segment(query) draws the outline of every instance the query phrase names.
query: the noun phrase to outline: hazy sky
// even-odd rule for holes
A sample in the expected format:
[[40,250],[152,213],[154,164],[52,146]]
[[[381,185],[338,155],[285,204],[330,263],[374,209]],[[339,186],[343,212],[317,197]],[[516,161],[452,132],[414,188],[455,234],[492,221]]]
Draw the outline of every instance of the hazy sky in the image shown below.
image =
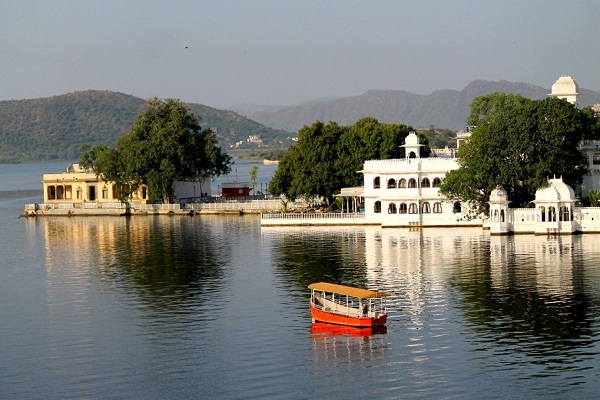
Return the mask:
[[174,98],[221,108],[241,103],[289,105],[316,98],[359,95],[370,89],[398,89],[427,95],[436,89],[461,89],[474,79],[520,81],[549,88],[560,75],[570,74],[582,88],[600,91],[600,0],[503,0],[443,1],[263,0],[214,1],[144,0],[0,0],[0,100],[44,97],[91,89],[118,91],[146,99],[151,97]]

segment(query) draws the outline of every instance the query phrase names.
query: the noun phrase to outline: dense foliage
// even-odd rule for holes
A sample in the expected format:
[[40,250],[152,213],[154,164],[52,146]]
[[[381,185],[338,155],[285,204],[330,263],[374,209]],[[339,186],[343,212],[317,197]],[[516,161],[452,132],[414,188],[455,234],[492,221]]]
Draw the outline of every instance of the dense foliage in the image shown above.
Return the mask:
[[222,153],[217,144],[214,132],[201,128],[199,118],[182,102],[172,99],[162,100],[155,98],[148,101],[146,106],[137,117],[130,131],[119,140],[114,149],[103,146],[97,146],[91,149],[84,147],[80,163],[87,167],[92,167],[97,174],[105,179],[116,183],[120,199],[124,201],[140,184],[148,185],[151,199],[169,203],[173,198],[173,183],[177,180],[197,180],[229,173],[231,161],[227,154]]
[[[381,124],[374,118],[366,117],[349,126],[341,126],[334,122],[325,123],[317,121],[310,126],[306,126],[299,131],[298,140],[282,158],[269,186],[270,193],[276,195],[284,195],[291,200],[300,198],[323,197],[330,205],[335,195],[342,187],[362,186],[362,175],[356,172],[361,170],[365,160],[376,159],[404,158],[404,150],[400,145],[404,143],[404,138],[413,130],[410,126],[399,124]],[[421,141],[425,146],[422,155],[427,156],[430,151],[425,137],[421,137]]]
[[458,153],[460,168],[448,173],[441,186],[441,192],[449,198],[472,202],[476,210],[484,211],[491,191],[500,184],[507,192],[513,206],[520,207],[526,206],[534,199],[536,190],[547,185],[547,178],[561,175],[566,183],[573,186],[581,182],[586,170],[586,159],[577,148],[582,139],[592,139],[597,136],[596,119],[589,110],[581,110],[566,101],[554,98],[531,100],[518,95],[497,93],[476,98],[473,102],[467,123],[475,127],[470,138],[461,147]]
[[[46,98],[26,100],[0,101],[0,163],[53,160],[74,160],[80,157],[79,147],[86,144],[93,146],[114,146],[119,138],[129,130],[136,116],[145,104],[143,99],[120,93],[104,91],[84,91]],[[220,110],[197,104],[189,104],[191,111],[203,117],[201,123],[204,128],[210,128],[216,132],[216,138],[223,147],[235,146],[236,142],[251,147],[247,140],[250,135],[260,136],[264,146],[275,147],[287,147],[293,143],[288,132],[268,128],[231,111]]]
[[452,148],[456,148],[456,131],[449,129],[442,129],[431,126],[427,129],[417,129],[416,132],[422,136],[427,137],[429,144],[430,148],[437,149],[443,149],[446,147]]

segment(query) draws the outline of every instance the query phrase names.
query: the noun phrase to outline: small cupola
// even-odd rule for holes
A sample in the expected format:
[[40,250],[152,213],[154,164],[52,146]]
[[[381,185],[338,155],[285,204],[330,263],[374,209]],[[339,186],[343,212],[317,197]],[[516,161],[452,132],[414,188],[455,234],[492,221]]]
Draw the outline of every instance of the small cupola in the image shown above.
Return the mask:
[[406,158],[420,158],[420,148],[425,145],[420,144],[418,135],[413,131],[408,134],[405,139],[405,144],[400,146],[405,149],[405,154]]

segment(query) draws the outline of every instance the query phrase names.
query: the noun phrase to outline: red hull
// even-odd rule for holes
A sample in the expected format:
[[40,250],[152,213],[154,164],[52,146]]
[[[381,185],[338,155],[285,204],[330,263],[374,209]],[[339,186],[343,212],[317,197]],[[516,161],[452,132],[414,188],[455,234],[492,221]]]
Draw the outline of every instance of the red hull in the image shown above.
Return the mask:
[[311,333],[313,337],[319,337],[348,336],[371,336],[375,334],[384,334],[388,331],[384,325],[371,327],[356,327],[316,322],[311,325]]
[[327,323],[341,325],[359,327],[371,327],[384,325],[387,320],[387,315],[383,314],[379,318],[363,317],[355,317],[338,314],[316,309],[311,305],[310,307],[311,315],[314,321],[324,322]]

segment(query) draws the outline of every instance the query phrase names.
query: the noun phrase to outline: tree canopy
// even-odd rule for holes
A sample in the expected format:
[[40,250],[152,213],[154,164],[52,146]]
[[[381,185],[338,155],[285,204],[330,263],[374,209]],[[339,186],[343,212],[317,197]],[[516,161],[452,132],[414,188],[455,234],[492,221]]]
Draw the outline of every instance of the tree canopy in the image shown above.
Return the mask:
[[[335,195],[344,187],[362,186],[362,176],[356,172],[362,170],[364,160],[396,158],[404,157],[404,149],[400,147],[406,137],[413,129],[409,126],[401,124],[383,124],[373,117],[365,117],[350,126],[341,126],[334,122],[324,123],[318,120],[310,126],[305,126],[299,131],[297,144],[291,147],[282,158],[269,186],[270,193],[274,195],[284,195],[289,199],[317,197],[325,198],[330,205]],[[423,151],[425,157],[429,152],[429,146],[424,146]],[[428,145],[426,138],[421,137],[422,144]]]
[[97,174],[108,181],[115,182],[121,201],[126,201],[127,197],[141,184],[148,185],[151,199],[170,203],[173,199],[173,183],[177,180],[198,180],[229,173],[231,161],[229,156],[221,151],[213,131],[200,127],[200,118],[193,114],[185,104],[178,100],[153,98],[149,100],[135,120],[129,132],[119,139],[114,149],[102,146],[97,146],[90,150],[88,146],[82,147],[81,165],[92,167]]
[[477,211],[485,211],[490,192],[499,184],[507,191],[513,206],[524,207],[534,199],[536,190],[547,185],[548,178],[562,176],[564,181],[573,186],[582,182],[583,175],[587,172],[585,156],[577,149],[582,139],[592,139],[597,135],[596,118],[587,110],[580,110],[566,101],[555,98],[531,100],[519,95],[497,93],[476,98],[473,102],[467,124],[474,127],[471,135],[458,150],[459,169],[450,171],[442,182],[440,190],[448,198],[471,202]]

